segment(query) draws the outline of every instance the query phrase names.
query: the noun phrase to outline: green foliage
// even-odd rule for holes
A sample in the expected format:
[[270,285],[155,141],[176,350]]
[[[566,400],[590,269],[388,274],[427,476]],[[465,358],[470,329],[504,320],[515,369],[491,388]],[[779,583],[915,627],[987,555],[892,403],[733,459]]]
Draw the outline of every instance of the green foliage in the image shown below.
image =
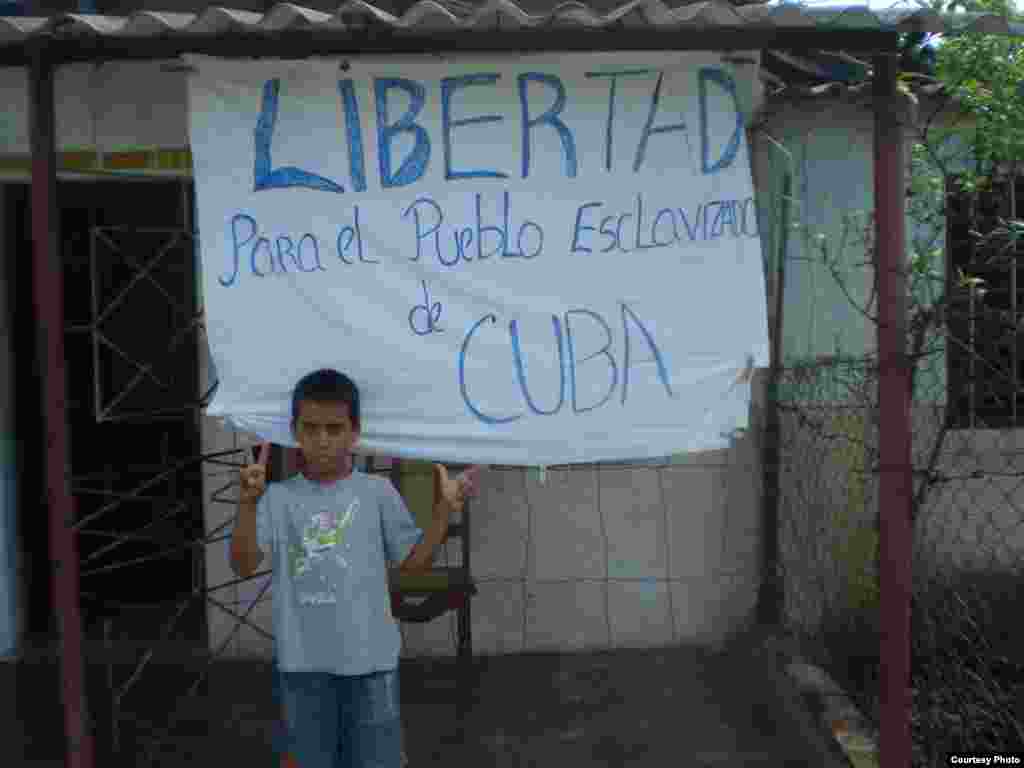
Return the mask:
[[[1024,123],[1019,118],[1024,112],[1024,41],[1006,36],[974,34],[961,34],[946,38],[937,51],[936,74],[958,100],[962,108],[974,118],[965,136],[972,148],[977,163],[976,173],[984,178],[998,164],[1014,164],[1024,160]],[[947,10],[962,8],[966,10],[1016,16],[1016,8],[1007,0],[955,0],[947,6]]]

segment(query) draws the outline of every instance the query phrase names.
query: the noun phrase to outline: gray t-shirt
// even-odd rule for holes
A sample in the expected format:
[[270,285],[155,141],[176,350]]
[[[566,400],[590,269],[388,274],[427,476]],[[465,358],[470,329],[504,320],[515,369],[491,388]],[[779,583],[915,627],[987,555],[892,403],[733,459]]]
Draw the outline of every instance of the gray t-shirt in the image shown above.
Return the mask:
[[283,671],[317,671],[349,676],[396,669],[402,638],[391,612],[386,563],[402,564],[423,534],[390,479],[354,470],[351,475],[330,485],[317,484],[300,473],[283,482],[269,484],[257,507],[257,541],[272,569],[274,627],[278,664]]

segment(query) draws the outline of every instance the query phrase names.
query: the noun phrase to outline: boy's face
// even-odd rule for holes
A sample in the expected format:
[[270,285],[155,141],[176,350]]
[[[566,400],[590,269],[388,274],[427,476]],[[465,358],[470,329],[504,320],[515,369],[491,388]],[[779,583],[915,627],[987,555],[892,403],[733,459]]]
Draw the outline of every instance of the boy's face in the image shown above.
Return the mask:
[[321,472],[329,472],[335,468],[340,458],[352,452],[358,440],[359,434],[352,423],[347,403],[302,401],[299,406],[298,418],[294,427],[294,436],[300,447],[307,464],[312,468]]

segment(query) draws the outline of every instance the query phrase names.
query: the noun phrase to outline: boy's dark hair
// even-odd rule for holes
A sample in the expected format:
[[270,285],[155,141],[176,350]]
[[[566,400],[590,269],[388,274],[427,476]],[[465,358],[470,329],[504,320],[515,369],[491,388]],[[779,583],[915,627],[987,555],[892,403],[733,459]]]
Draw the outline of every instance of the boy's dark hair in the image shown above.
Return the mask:
[[354,382],[347,376],[333,369],[321,369],[304,376],[295,387],[292,400],[292,428],[297,424],[301,402],[306,401],[337,403],[345,403],[348,407],[349,415],[354,428],[358,431],[360,426],[359,391]]

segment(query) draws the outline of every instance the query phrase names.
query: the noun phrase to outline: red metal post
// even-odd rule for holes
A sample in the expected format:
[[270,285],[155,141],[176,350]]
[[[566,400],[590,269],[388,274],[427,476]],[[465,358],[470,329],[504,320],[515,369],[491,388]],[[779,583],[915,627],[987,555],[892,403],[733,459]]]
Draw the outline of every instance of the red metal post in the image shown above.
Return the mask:
[[898,107],[896,85],[898,56],[882,55],[875,57],[873,83],[875,98],[874,160],[875,224],[879,312],[877,339],[880,368],[879,390],[880,428],[880,662],[881,708],[880,760],[882,768],[907,768],[911,765],[910,698],[910,598],[912,543],[910,523],[912,490],[911,461],[910,379],[906,347],[906,296],[904,142],[902,123],[904,111]]
[[69,442],[67,425],[63,301],[63,281],[56,188],[55,66],[41,47],[35,52],[29,72],[32,168],[31,211],[34,258],[33,262],[34,292],[43,396],[44,424],[47,436],[45,457],[54,604],[59,636],[67,750],[67,765],[71,768],[94,768],[94,746],[86,703],[79,592],[79,562],[74,524],[74,503],[70,488]]

